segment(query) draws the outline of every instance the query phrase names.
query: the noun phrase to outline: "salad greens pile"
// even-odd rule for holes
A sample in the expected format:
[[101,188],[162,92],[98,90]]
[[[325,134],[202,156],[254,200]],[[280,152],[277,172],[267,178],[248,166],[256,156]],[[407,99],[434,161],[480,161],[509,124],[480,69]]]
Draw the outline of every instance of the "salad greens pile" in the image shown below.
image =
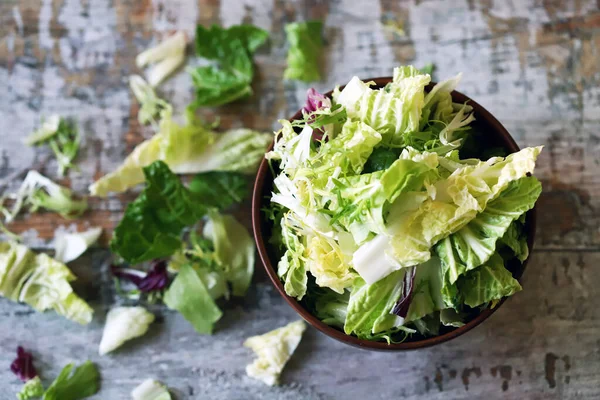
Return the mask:
[[281,121],[283,128],[277,132],[273,150],[266,155],[276,174],[269,215],[274,221],[274,240],[283,251],[277,270],[287,294],[300,300],[325,322],[363,339],[397,341],[417,331],[425,335],[437,334],[441,326],[461,326],[471,315],[522,289],[506,266],[526,259],[528,253],[524,229],[525,213],[533,207],[541,191],[541,183],[532,175],[541,147],[526,148],[509,156],[484,159],[461,157],[464,149],[475,146],[480,155],[485,153],[484,142],[477,142],[471,123],[475,118],[471,105],[453,103],[451,93],[460,80],[460,75],[437,84],[427,93],[430,76],[411,66],[395,68],[392,82],[379,89],[355,77],[341,90],[335,89],[332,100],[310,90],[303,118],[292,122]]

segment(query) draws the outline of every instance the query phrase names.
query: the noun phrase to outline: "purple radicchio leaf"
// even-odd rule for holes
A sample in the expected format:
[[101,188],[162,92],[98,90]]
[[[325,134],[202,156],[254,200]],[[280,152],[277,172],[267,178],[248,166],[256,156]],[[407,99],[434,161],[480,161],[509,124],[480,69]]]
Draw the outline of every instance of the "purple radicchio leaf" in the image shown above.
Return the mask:
[[128,280],[134,284],[140,291],[145,293],[162,290],[167,286],[168,282],[167,266],[165,261],[153,261],[151,268],[147,273],[138,270],[125,268],[120,268],[116,266],[111,266],[111,271],[113,275],[119,278]]
[[13,373],[18,376],[19,379],[24,382],[34,378],[38,375],[36,370],[33,364],[33,357],[31,353],[25,351],[23,347],[18,346],[17,351],[17,358],[11,363],[10,368]]
[[305,115],[311,114],[312,113],[323,108],[331,108],[331,100],[324,95],[320,93],[313,88],[309,88],[307,92],[307,98],[306,103],[302,110]]
[[413,266],[408,269],[403,278],[402,290],[400,297],[392,309],[391,313],[399,316],[405,318],[408,312],[412,297],[414,286],[416,267]]
[[[314,115],[310,115],[317,111],[324,108],[331,108],[332,104],[330,99],[324,95],[320,93],[313,88],[309,88],[307,92],[307,98],[306,103],[302,110],[304,117],[308,116],[307,122],[312,123],[315,119]],[[324,132],[322,128],[316,128],[313,133],[313,140],[320,140],[323,138]]]

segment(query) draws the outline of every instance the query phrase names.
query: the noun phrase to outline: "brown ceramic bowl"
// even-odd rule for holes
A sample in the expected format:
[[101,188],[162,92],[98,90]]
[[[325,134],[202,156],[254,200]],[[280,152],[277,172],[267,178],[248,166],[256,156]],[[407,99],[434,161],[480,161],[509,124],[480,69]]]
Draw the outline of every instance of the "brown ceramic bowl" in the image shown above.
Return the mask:
[[[269,205],[269,200],[273,185],[273,176],[267,162],[264,158],[259,168],[253,193],[252,212],[252,221],[255,239],[260,257],[270,279],[281,295],[296,312],[306,321],[320,331],[335,339],[350,345],[367,349],[386,351],[393,351],[423,348],[442,343],[462,335],[480,324],[494,313],[503,303],[505,299],[501,300],[494,309],[487,309],[476,315],[463,326],[458,328],[442,327],[438,336],[431,337],[411,336],[405,342],[394,344],[358,339],[324,323],[314,316],[299,302],[295,299],[286,295],[285,291],[276,271],[278,260],[272,247],[268,242],[271,233],[272,225],[265,217],[262,210]],[[500,122],[480,105],[460,92],[454,91],[452,95],[454,102],[461,103],[469,102],[474,110],[476,121],[472,124],[475,132],[486,132],[481,138],[487,146],[503,148],[507,154],[519,151],[517,144]],[[527,213],[525,228],[528,236],[528,245],[531,250],[533,246],[536,222],[536,213],[534,208]],[[528,260],[524,261],[522,265],[518,263],[507,266],[515,278],[520,280]],[[392,77],[373,78],[364,81],[374,81],[378,89],[392,81]],[[289,121],[301,118],[302,114],[299,110]],[[432,82],[425,90],[430,91],[434,84]],[[330,97],[332,92],[325,94]]]

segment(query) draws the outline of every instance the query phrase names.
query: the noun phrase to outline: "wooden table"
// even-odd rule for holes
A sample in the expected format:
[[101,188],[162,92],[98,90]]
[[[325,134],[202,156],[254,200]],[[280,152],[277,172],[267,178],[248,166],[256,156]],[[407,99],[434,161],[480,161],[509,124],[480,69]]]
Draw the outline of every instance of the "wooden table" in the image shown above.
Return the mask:
[[[464,336],[431,349],[395,354],[384,354],[349,348],[310,328],[282,377],[283,385],[272,389],[245,376],[244,367],[254,356],[241,345],[245,338],[277,327],[298,318],[267,281],[259,265],[251,292],[244,300],[230,302],[214,336],[198,336],[182,317],[161,307],[153,307],[159,318],[147,335],[107,357],[98,357],[97,350],[107,309],[122,301],[116,294],[107,269],[111,256],[106,249],[94,249],[71,266],[80,278],[75,288],[96,308],[94,322],[83,328],[52,313],[37,314],[27,306],[0,300],[0,399],[12,399],[20,385],[7,368],[19,344],[33,351],[44,381],[52,380],[66,362],[90,359],[100,366],[103,383],[97,399],[126,399],[131,389],[148,376],[166,382],[179,399],[445,399],[595,399],[600,398],[600,258],[600,14],[598,1],[397,1],[342,0],[334,1],[188,0],[170,1],[96,0],[2,0],[0,8],[0,183],[15,189],[26,170],[34,168],[55,178],[56,166],[47,150],[26,147],[20,140],[38,124],[40,116],[55,113],[76,118],[86,140],[78,162],[80,170],[61,182],[82,193],[93,180],[116,167],[135,145],[152,133],[136,123],[137,106],[126,85],[126,77],[135,72],[134,55],[176,29],[193,34],[196,23],[225,25],[250,22],[272,32],[269,45],[258,52],[254,97],[239,104],[202,112],[208,116],[220,114],[223,128],[247,126],[272,131],[278,118],[289,116],[299,108],[309,85],[282,81],[286,53],[284,23],[316,17],[326,21],[326,52],[323,81],[314,86],[324,91],[353,77],[389,76],[394,65],[435,63],[437,80],[463,71],[460,90],[477,100],[503,122],[521,146],[545,144],[536,174],[543,182],[544,192],[539,202],[538,240],[523,281],[524,291],[507,301],[491,319]],[[92,211],[74,223],[47,212],[23,217],[9,228],[24,234],[27,244],[38,249],[48,248],[55,229],[101,225],[106,229],[104,245],[133,193],[106,199],[91,199]],[[182,72],[159,89],[180,111],[192,98],[190,78]],[[236,214],[248,221],[248,203]],[[404,28],[404,37],[388,27],[391,23]]]

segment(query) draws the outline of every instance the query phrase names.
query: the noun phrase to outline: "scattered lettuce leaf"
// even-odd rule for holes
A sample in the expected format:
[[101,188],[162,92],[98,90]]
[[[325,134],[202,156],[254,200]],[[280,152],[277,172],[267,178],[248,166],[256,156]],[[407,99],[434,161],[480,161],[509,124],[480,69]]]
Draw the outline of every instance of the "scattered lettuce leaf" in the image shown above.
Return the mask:
[[44,395],[43,400],[78,400],[86,398],[97,393],[100,387],[99,382],[100,377],[96,366],[89,360],[74,369],[74,364],[69,364],[65,366],[59,375],[47,390]]
[[44,388],[40,379],[37,375],[35,377],[29,380],[24,384],[19,393],[15,394],[18,400],[28,400],[42,397],[44,393]]
[[201,334],[212,334],[214,328],[214,324],[220,319],[223,314],[212,298],[206,286],[196,271],[188,264],[181,266],[178,274],[166,292],[163,298],[164,303],[171,309],[177,311],[183,315],[185,319],[189,321],[197,332]]
[[22,209],[24,207],[29,207],[29,212],[34,212],[41,207],[58,213],[65,218],[75,218],[81,215],[88,208],[86,199],[76,200],[70,190],[55,183],[35,170],[29,171],[17,192],[9,197],[14,199],[14,203],[10,211],[5,211],[5,221],[8,223],[13,221]]
[[172,398],[166,386],[154,380],[149,378],[144,381],[133,390],[131,394],[132,400],[171,400]]
[[[134,264],[171,255],[181,248],[182,244],[180,236],[183,228],[192,225],[201,219],[211,208],[219,209],[230,206],[234,200],[243,196],[244,187],[239,185],[226,188],[224,184],[212,185],[213,193],[209,196],[203,196],[209,187],[207,182],[216,175],[210,174],[196,177],[192,186],[194,191],[187,189],[176,175],[171,172],[166,164],[159,160],[144,169],[147,185],[138,198],[128,205],[122,220],[115,229],[111,244],[111,250],[127,261]],[[228,182],[222,175],[217,175],[221,182]]]
[[154,64],[150,69],[147,74],[148,83],[153,87],[157,86],[185,62],[186,34],[182,31],[178,31],[154,47],[146,50],[136,56],[136,67],[142,68],[150,64]]
[[270,386],[278,384],[280,374],[289,359],[299,344],[306,327],[305,323],[300,320],[269,332],[262,335],[250,337],[244,342],[244,346],[253,350],[258,358],[251,364],[246,367],[246,372],[248,376],[262,381]]
[[182,246],[180,235],[183,228],[193,224],[202,218],[207,211],[208,204],[204,204],[201,199],[185,188],[176,175],[171,172],[166,164],[159,160],[144,169],[147,185],[140,195],[131,203],[127,207],[122,220],[116,228],[111,243],[111,250],[130,263],[134,264],[171,255]]
[[224,28],[214,25],[208,29],[198,24],[196,32],[196,51],[199,56],[214,62],[216,64],[189,69],[196,92],[195,106],[219,106],[250,95],[252,92],[251,85],[254,73],[252,58],[253,53],[264,43],[268,36],[266,31],[251,25],[240,25]]
[[456,284],[460,294],[464,300],[465,304],[471,307],[476,307],[494,300],[498,300],[504,297],[510,296],[522,289],[519,283],[505,267],[501,256],[496,253],[494,253],[485,264],[469,272],[465,275],[459,278]]
[[41,127],[26,138],[25,143],[29,145],[36,145],[47,144],[52,150],[56,158],[58,165],[58,173],[60,177],[64,176],[68,168],[74,168],[73,162],[79,150],[80,142],[80,135],[74,123],[56,115],[53,115],[42,123]]
[[288,41],[290,45],[287,56],[287,67],[284,73],[284,79],[292,79],[305,81],[307,82],[320,80],[321,76],[319,71],[320,57],[323,45],[322,34],[323,25],[321,21],[306,21],[286,24],[285,29]]
[[140,105],[138,112],[138,122],[143,125],[150,123],[154,126],[158,125],[155,119],[164,109],[171,110],[171,105],[157,96],[153,88],[139,75],[132,75],[129,79],[129,84],[133,93]]
[[142,336],[146,333],[150,325],[155,319],[154,315],[142,307],[138,306],[136,307],[117,307],[112,309],[108,312],[102,338],[99,347],[99,354],[104,355],[118,348],[125,342],[134,338]]
[[208,220],[204,227],[204,237],[211,239],[214,247],[214,254],[217,261],[223,267],[227,281],[231,282],[232,288],[232,292],[234,296],[244,296],[251,282],[254,270],[255,256],[255,248],[254,241],[244,226],[239,223],[232,215],[222,215],[215,211],[210,211],[208,215]]
[[271,136],[247,129],[237,129],[218,134],[213,131],[190,113],[187,114],[187,122],[184,126],[176,123],[172,120],[171,111],[162,111],[158,133],[151,138],[139,144],[125,160],[123,164],[114,171],[104,176],[89,187],[91,195],[104,196],[111,192],[122,192],[144,181],[143,168],[159,160],[165,162],[173,172],[180,174],[205,172],[215,170],[240,172],[249,174],[254,173],[267,147],[271,140]]
[[35,254],[25,246],[13,242],[7,243],[0,243],[0,295],[14,301],[26,303],[38,311],[42,312],[49,309],[53,309],[58,313],[81,324],[88,324],[92,318],[93,311],[89,305],[74,293],[69,283],[76,279],[72,272],[63,264],[44,254]]
[[54,245],[55,251],[54,258],[60,262],[67,263],[76,259],[84,253],[88,248],[90,246],[96,242],[102,233],[102,227],[95,227],[83,232],[68,233],[66,232],[61,232],[56,234],[54,240]]

